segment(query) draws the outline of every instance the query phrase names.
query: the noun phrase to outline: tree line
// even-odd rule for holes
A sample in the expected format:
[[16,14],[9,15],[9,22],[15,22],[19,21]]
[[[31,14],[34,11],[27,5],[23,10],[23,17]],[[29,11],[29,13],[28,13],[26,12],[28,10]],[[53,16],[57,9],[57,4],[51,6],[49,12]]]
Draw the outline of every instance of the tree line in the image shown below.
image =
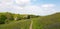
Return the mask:
[[0,13],[0,24],[10,23],[8,22],[15,20],[16,20],[16,21],[24,19],[28,19],[36,17],[37,17],[39,16],[31,15],[23,15],[17,14],[6,12],[4,13]]

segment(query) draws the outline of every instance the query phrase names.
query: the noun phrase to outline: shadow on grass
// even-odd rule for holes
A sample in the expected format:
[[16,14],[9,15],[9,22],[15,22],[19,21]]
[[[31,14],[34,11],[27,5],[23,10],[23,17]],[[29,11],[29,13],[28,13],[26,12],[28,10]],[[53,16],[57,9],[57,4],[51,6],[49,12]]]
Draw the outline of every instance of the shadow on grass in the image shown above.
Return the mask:
[[49,26],[44,26],[44,29],[60,29],[60,23],[54,23],[56,24],[47,25]]

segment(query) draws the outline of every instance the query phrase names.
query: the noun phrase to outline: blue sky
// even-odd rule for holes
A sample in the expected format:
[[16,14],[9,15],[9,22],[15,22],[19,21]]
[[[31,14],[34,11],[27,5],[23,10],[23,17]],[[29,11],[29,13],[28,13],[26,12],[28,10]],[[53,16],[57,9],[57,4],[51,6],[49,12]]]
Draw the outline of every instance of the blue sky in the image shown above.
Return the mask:
[[60,0],[0,0],[0,12],[9,12],[22,14],[31,14],[40,15],[44,15],[42,16],[47,15],[48,15],[58,12],[60,12]]

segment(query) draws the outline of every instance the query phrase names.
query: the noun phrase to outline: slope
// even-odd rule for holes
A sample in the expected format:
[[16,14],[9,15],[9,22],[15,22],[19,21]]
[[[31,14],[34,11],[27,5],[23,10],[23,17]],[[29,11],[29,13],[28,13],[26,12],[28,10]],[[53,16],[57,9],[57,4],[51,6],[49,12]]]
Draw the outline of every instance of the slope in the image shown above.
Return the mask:
[[56,13],[56,14],[45,16],[37,18],[32,19],[33,21],[33,27],[31,28],[36,29],[60,29],[60,13]]

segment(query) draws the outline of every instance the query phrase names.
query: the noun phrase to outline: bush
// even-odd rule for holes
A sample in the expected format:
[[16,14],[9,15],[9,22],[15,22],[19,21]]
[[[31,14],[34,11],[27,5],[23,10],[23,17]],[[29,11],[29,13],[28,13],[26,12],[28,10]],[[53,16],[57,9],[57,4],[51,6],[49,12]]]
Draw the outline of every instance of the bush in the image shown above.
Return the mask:
[[0,18],[0,24],[4,24],[6,19],[7,18],[3,15],[1,15]]

